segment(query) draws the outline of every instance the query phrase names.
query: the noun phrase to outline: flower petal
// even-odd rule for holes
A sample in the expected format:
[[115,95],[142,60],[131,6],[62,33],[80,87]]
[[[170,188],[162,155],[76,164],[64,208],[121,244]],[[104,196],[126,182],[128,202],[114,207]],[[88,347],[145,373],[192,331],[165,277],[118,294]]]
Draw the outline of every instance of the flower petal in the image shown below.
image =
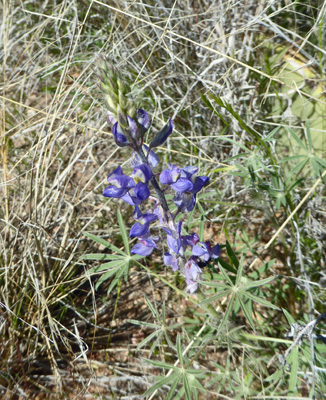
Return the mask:
[[104,189],[103,194],[103,196],[110,198],[120,198],[124,196],[127,193],[128,189],[126,188],[118,188],[115,186],[111,185]]
[[113,126],[112,129],[112,133],[114,137],[116,144],[120,147],[130,146],[130,144],[127,138],[124,134],[123,131],[117,121]]
[[145,224],[143,225],[137,222],[131,227],[129,236],[130,238],[142,236],[144,235],[148,232],[149,228],[149,224]]
[[151,149],[162,145],[167,139],[169,135],[173,132],[173,122],[170,118],[168,122],[164,127],[163,127],[161,131],[158,132],[153,140],[150,144],[149,148]]
[[151,124],[151,118],[149,114],[145,111],[141,109],[137,109],[136,119],[138,124],[139,124],[142,135],[143,134],[150,128]]
[[187,178],[179,178],[176,182],[171,185],[171,186],[175,191],[183,193],[187,191],[191,191],[193,187],[193,185],[191,181]]
[[131,250],[131,254],[137,254],[143,256],[149,256],[152,252],[154,248],[155,247],[150,247],[145,245],[142,243],[137,243]]
[[139,184],[138,182],[134,188],[134,191],[135,195],[138,200],[143,201],[147,199],[150,195],[150,191],[148,187],[145,183],[139,182]]
[[195,182],[194,182],[192,190],[191,191],[190,189],[191,193],[195,194],[199,192],[208,182],[209,181],[209,177],[203,176],[198,176],[200,177],[196,177]]
[[133,177],[136,182],[141,182],[146,183],[150,180],[151,180],[153,175],[151,170],[149,166],[145,164],[140,164],[135,167],[131,176]]
[[219,244],[216,244],[212,249],[212,255],[211,255],[214,259],[219,257],[221,252],[221,249]]

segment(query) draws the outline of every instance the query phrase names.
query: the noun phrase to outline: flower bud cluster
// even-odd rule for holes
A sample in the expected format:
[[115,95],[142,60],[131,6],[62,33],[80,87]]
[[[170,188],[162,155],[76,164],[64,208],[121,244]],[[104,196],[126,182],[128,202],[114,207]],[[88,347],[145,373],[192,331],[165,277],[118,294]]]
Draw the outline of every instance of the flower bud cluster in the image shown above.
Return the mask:
[[[212,259],[218,258],[220,254],[220,247],[217,243],[212,249],[210,242],[200,242],[199,237],[196,233],[182,234],[182,220],[176,221],[176,217],[183,213],[194,210],[196,202],[196,195],[209,181],[208,176],[197,176],[198,168],[190,166],[181,169],[171,164],[159,174],[159,180],[164,189],[162,190],[155,177],[155,169],[159,162],[158,157],[152,149],[162,145],[172,133],[173,129],[172,119],[158,132],[148,146],[143,144],[144,133],[148,130],[151,124],[151,119],[146,111],[134,108],[133,103],[124,97],[130,92],[129,87],[123,83],[117,71],[108,64],[106,60],[102,60],[100,70],[102,78],[101,87],[105,94],[109,117],[108,121],[116,143],[120,147],[129,146],[134,150],[130,162],[133,169],[129,176],[125,174],[120,166],[108,175],[107,179],[109,186],[104,189],[103,196],[110,198],[120,198],[134,207],[133,217],[135,221],[130,230],[129,238],[138,238],[138,243],[131,249],[131,253],[143,256],[149,256],[162,240],[162,234],[166,242],[166,250],[163,258],[165,266],[170,266],[173,271],[180,271],[185,277],[187,286],[186,290],[190,293],[196,292],[203,267]],[[164,193],[170,189],[174,192],[173,202],[177,208],[176,214],[172,215]],[[161,237],[153,236],[150,231],[154,222],[161,228]]]

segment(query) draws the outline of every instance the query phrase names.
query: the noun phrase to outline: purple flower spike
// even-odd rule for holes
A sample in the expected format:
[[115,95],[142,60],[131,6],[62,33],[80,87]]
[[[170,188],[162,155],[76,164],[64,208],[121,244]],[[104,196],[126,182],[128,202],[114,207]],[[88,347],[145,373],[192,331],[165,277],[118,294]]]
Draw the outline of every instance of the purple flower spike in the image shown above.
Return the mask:
[[143,256],[147,256],[151,254],[154,248],[157,248],[155,241],[152,239],[143,239],[131,249],[131,253],[133,254],[137,254]]
[[178,262],[177,258],[173,256],[169,253],[165,253],[164,256],[163,261],[164,259],[164,264],[167,266],[171,266],[173,271],[176,272],[179,268]]
[[135,182],[141,182],[146,183],[150,180],[151,180],[153,175],[151,170],[149,166],[145,164],[141,164],[135,167],[131,176],[134,178]]
[[168,122],[164,127],[163,127],[161,131],[158,132],[156,136],[150,144],[149,148],[151,149],[162,145],[167,139],[169,135],[171,135],[173,131],[173,122],[170,118]]
[[142,135],[150,128],[151,124],[151,118],[147,112],[141,109],[137,109],[136,120],[140,128],[141,133]]
[[123,132],[123,131],[117,121],[113,126],[112,129],[112,133],[114,137],[116,144],[120,147],[130,146],[130,144]]

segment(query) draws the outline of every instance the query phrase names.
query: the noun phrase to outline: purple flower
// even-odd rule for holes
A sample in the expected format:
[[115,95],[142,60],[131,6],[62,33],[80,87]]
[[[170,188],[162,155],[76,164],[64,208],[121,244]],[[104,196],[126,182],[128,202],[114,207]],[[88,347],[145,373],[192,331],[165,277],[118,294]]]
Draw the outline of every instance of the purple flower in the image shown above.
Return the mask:
[[212,249],[209,241],[205,241],[207,242],[200,242],[193,247],[192,251],[193,255],[206,262],[210,260],[210,258],[216,259],[220,256],[220,252],[221,252],[219,244],[215,245]]
[[137,109],[136,114],[136,118],[135,118],[139,127],[142,137],[146,131],[150,128],[151,124],[151,118],[147,112],[141,109]]
[[[151,169],[154,169],[157,165],[159,161],[159,159],[155,152],[151,150],[148,154],[148,151],[149,149],[147,145],[143,145],[142,147],[144,152],[147,157],[148,163]],[[139,155],[135,152],[133,152],[130,161],[132,167],[135,167],[143,163]]]
[[186,289],[187,292],[192,294],[196,292],[198,288],[198,282],[197,282],[200,278],[202,272],[196,261],[196,258],[193,256],[191,256],[185,265],[185,270],[184,268],[187,286]]
[[137,221],[131,228],[129,237],[141,237],[145,236],[148,232],[150,223],[158,219],[157,215],[151,214],[152,213],[147,213],[143,214],[140,210],[138,206],[136,204],[135,209],[133,215],[134,219]]
[[114,115],[114,114],[109,111],[107,111],[107,116],[106,114],[107,120],[107,121],[111,129],[112,129],[112,128],[117,121]]
[[150,149],[160,146],[167,140],[168,136],[172,134],[173,130],[173,122],[170,118],[168,122],[162,129],[162,130],[157,133],[155,137],[152,141],[149,146]]
[[180,220],[177,225],[177,230],[173,227],[168,228],[164,227],[163,228],[164,230],[167,234],[167,243],[171,251],[176,254],[183,254],[182,242],[181,231],[182,222]]
[[146,183],[150,180],[151,180],[153,175],[151,170],[149,166],[145,164],[140,164],[135,167],[132,174],[131,175],[135,181],[136,182],[141,182]]
[[138,243],[131,249],[131,253],[133,254],[137,254],[143,256],[147,256],[151,254],[155,247],[156,249],[157,247],[154,238],[148,234],[147,233],[146,238],[141,238],[139,243]]
[[168,164],[168,169],[163,170],[160,175],[160,182],[163,184],[167,184],[171,185],[171,184],[175,183],[180,176],[181,172],[181,169],[171,164]]
[[197,233],[192,233],[189,235],[187,235],[183,237],[183,246],[186,247],[187,245],[194,246],[199,241],[199,237]]
[[124,201],[133,206],[138,205],[145,200],[150,196],[150,191],[146,183],[138,182],[134,187],[129,190],[129,192],[123,195],[122,198]]
[[162,184],[166,184],[170,185],[176,192],[174,202],[180,211],[185,211],[187,212],[192,211],[196,203],[196,194],[206,185],[210,178],[204,176],[196,177],[195,179],[194,174],[198,172],[198,167],[189,166],[182,169],[178,168],[171,164],[169,164],[167,169],[164,170],[160,175],[160,181]]
[[167,252],[166,252],[163,259],[166,266],[171,266],[173,271],[175,272],[179,269],[178,260],[176,257]]
[[136,122],[128,115],[127,116],[129,128],[129,132],[130,130],[131,135],[135,140],[140,139],[140,133]]
[[108,175],[107,180],[110,185],[104,190],[103,195],[106,197],[120,198],[127,194],[128,191],[135,186],[134,180],[128,176],[124,174],[120,166],[115,169],[112,173]]
[[116,144],[120,147],[130,146],[130,143],[124,133],[118,122],[117,122],[113,125],[112,129],[112,133],[114,137]]

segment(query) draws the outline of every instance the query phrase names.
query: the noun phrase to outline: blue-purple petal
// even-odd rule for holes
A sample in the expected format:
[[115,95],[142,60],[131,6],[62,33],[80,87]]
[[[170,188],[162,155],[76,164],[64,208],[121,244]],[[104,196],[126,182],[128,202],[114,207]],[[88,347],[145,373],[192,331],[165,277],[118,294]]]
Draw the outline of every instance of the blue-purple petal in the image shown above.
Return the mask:
[[174,198],[174,202],[180,211],[191,212],[195,206],[196,202],[196,195],[195,195],[191,193],[183,193],[177,192]]
[[143,201],[147,199],[150,195],[150,191],[148,187],[145,183],[139,182],[138,182],[134,188],[134,193],[138,200]]
[[142,243],[137,243],[131,250],[131,254],[137,254],[143,256],[149,256],[152,252],[154,248],[155,247],[150,247],[145,245]]
[[203,176],[199,176],[198,178],[197,176],[193,185],[193,189],[189,191],[191,191],[191,193],[195,194],[199,192],[208,182],[209,181],[209,177]]
[[127,116],[128,120],[129,127],[131,134],[134,139],[138,139],[140,135],[139,132],[136,122],[129,116]]
[[113,126],[112,129],[112,133],[114,137],[116,144],[120,147],[130,146],[130,144],[126,136],[124,135],[122,130],[117,121]]
[[160,146],[166,141],[168,137],[173,131],[173,122],[170,118],[168,122],[164,127],[163,127],[161,131],[158,132],[152,142],[151,142],[149,147],[152,149],[153,148]]
[[212,248],[212,258],[218,258],[220,256],[221,250],[220,246],[221,245],[217,244]]
[[137,109],[136,117],[137,123],[138,123],[143,134],[150,128],[151,124],[151,118],[147,112],[141,109]]
[[145,183],[146,183],[150,180],[151,180],[153,175],[151,169],[148,165],[144,164],[139,164],[141,165],[138,165],[134,168],[132,176],[135,180],[135,181],[139,181]]
[[149,228],[149,224],[145,224],[143,225],[137,222],[131,227],[129,236],[130,238],[142,236],[144,235],[148,232]]
[[126,188],[118,188],[115,186],[111,185],[106,188],[105,188],[103,192],[103,196],[110,198],[120,198],[124,196],[127,193],[128,189]]
[[193,185],[191,181],[187,178],[179,178],[176,182],[171,185],[171,186],[175,191],[183,193],[187,191],[191,191],[193,187]]

